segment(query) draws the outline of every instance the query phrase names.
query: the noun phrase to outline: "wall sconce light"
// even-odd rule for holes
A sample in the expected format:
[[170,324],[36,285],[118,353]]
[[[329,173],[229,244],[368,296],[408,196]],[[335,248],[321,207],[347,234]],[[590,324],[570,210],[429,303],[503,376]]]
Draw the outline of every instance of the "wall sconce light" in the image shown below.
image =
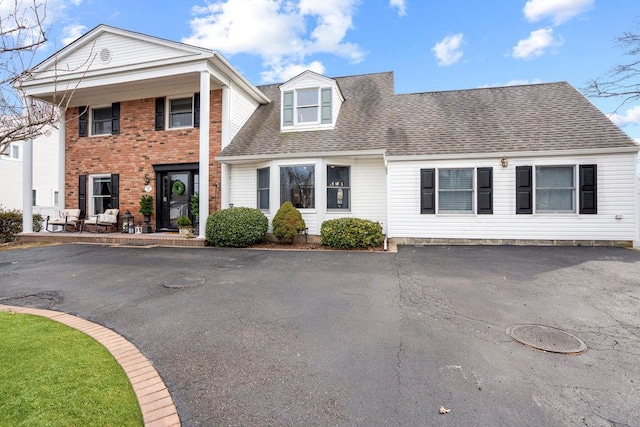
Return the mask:
[[508,160],[506,156],[505,156],[500,159],[500,163],[503,168],[507,168],[508,166]]
[[144,178],[144,183],[145,185],[149,185],[150,181],[150,179],[147,173],[146,175],[145,173]]

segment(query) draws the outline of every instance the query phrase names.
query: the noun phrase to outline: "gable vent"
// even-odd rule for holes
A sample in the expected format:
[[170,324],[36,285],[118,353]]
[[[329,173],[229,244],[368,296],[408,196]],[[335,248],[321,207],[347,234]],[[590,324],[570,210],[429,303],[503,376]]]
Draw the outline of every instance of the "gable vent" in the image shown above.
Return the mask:
[[99,55],[101,63],[108,63],[110,62],[112,58],[111,52],[108,48],[104,48],[100,51],[100,55]]

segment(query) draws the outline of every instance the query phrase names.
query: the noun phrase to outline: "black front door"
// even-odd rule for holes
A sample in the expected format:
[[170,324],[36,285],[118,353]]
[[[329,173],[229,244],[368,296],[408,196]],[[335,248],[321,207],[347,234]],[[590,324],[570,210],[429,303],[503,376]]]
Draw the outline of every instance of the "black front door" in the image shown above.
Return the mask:
[[193,222],[193,216],[191,215],[190,202],[190,197],[198,192],[199,178],[197,163],[194,170],[194,164],[183,165],[168,165],[154,166],[156,173],[156,203],[157,213],[156,217],[157,229],[162,230],[177,230],[178,228],[176,221],[180,216],[188,216]]

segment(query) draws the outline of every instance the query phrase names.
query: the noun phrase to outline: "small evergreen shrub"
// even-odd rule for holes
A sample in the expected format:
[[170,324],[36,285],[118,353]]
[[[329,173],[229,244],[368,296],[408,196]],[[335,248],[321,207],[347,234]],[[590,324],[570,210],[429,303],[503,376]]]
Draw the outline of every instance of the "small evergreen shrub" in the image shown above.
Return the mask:
[[241,207],[234,207],[213,212],[207,219],[205,236],[207,241],[214,246],[241,247],[247,247],[263,240],[268,228],[268,219],[260,210],[251,208]]
[[282,205],[273,218],[272,223],[273,228],[272,232],[274,236],[281,240],[291,241],[303,231],[306,226],[301,214],[298,209],[293,206],[291,202],[287,201]]
[[[0,243],[14,242],[16,235],[22,232],[22,224],[23,218],[22,211],[18,210],[6,210],[0,206]],[[42,230],[42,223],[43,219],[40,214],[33,214],[33,222],[32,226],[34,232],[38,232]]]
[[192,223],[190,219],[186,216],[181,216],[177,218],[176,222],[179,227],[187,227],[192,225]]
[[338,249],[366,248],[378,246],[382,243],[383,239],[382,227],[380,223],[358,218],[341,218],[324,221],[321,225],[321,236],[322,244]]

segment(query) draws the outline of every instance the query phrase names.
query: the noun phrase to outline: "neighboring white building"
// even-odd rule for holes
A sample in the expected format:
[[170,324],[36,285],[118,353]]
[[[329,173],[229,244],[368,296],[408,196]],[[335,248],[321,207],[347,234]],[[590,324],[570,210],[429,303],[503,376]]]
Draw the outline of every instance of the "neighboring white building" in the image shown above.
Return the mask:
[[[39,213],[45,216],[50,214],[57,208],[59,197],[58,175],[59,165],[59,147],[58,130],[52,127],[47,127],[42,135],[33,140],[33,178],[32,199],[33,213]],[[11,143],[0,156],[0,182],[2,182],[2,191],[0,191],[0,205],[6,209],[23,209],[23,166],[24,152],[23,141]]]

